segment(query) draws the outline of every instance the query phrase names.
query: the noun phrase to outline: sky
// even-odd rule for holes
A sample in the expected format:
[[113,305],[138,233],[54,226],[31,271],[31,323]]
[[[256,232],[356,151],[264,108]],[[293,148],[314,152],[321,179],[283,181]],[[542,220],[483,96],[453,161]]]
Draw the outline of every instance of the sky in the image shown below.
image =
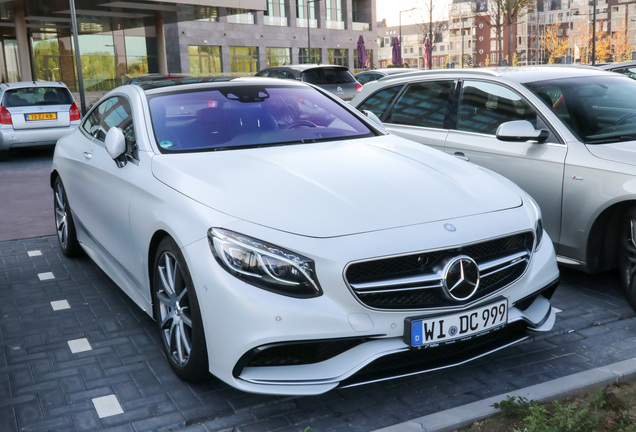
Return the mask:
[[[423,15],[429,11],[425,6],[425,1],[428,2],[428,0],[376,0],[376,17],[378,21],[386,19],[388,26],[397,26],[400,22],[400,11],[406,11],[416,6],[416,10],[408,12],[402,12],[401,17],[402,21],[402,25],[411,24],[428,20]],[[447,14],[447,0],[432,0],[435,2],[433,8],[433,12]]]

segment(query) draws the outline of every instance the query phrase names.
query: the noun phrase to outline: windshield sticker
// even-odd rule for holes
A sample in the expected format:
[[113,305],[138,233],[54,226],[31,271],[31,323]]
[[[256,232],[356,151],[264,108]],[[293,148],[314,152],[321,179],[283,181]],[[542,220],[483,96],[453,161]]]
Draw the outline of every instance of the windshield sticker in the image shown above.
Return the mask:
[[159,146],[164,149],[166,149],[171,148],[174,144],[170,141],[164,140],[159,143]]

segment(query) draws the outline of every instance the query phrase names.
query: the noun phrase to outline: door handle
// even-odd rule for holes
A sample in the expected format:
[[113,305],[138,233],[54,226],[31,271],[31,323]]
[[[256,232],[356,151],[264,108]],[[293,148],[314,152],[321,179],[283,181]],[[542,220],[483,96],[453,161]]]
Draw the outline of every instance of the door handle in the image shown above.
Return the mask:
[[469,157],[468,157],[462,152],[455,152],[453,155],[458,158],[462,160],[469,161]]
[[91,160],[93,156],[93,154],[89,152],[84,152],[83,155],[84,159],[89,160]]

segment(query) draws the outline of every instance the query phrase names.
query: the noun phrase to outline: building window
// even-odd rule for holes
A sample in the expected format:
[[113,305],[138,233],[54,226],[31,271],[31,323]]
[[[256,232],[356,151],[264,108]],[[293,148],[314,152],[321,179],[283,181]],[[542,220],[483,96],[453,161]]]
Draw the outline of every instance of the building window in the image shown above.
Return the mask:
[[149,61],[147,53],[147,37],[131,36],[125,36],[125,44],[127,71],[130,74],[145,74],[149,72],[148,61]]
[[287,18],[285,14],[285,7],[284,0],[268,0],[267,5],[267,11],[265,11],[264,20],[264,25],[281,26],[288,26]]
[[188,46],[190,69],[190,74],[196,75],[203,74],[219,73],[222,72],[221,63],[221,50],[219,46]]
[[[317,28],[316,10],[316,6],[319,0],[297,0],[296,6],[297,26],[300,27],[306,27],[309,25],[310,28]],[[310,12],[307,15],[307,10]]]
[[231,72],[254,73],[258,72],[259,69],[258,64],[258,47],[230,47],[230,52]]
[[218,7],[194,6],[185,6],[186,21],[194,21],[213,22],[217,22],[219,18],[218,15]]
[[345,27],[344,22],[342,18],[342,0],[326,0],[326,27],[330,29],[344,29]]
[[336,49],[328,49],[328,64],[337,65],[348,67],[348,49],[342,49],[338,48]]
[[291,48],[266,48],[266,66],[270,67],[291,64]]
[[227,8],[227,20],[229,23],[242,24],[254,24],[255,22],[254,16],[254,12],[250,10],[246,9],[232,8]]
[[311,48],[311,57],[312,58],[308,59],[307,50],[308,49],[302,48],[298,50],[299,60],[299,64],[317,64],[322,62],[321,57],[321,48]]

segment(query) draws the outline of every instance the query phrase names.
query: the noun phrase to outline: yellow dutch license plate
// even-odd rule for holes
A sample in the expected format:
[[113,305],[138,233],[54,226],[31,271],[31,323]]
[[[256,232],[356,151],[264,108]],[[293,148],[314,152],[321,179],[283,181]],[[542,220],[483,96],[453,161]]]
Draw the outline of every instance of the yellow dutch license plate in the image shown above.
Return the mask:
[[28,121],[50,120],[53,120],[57,119],[57,113],[39,113],[35,114],[27,114],[26,119]]

